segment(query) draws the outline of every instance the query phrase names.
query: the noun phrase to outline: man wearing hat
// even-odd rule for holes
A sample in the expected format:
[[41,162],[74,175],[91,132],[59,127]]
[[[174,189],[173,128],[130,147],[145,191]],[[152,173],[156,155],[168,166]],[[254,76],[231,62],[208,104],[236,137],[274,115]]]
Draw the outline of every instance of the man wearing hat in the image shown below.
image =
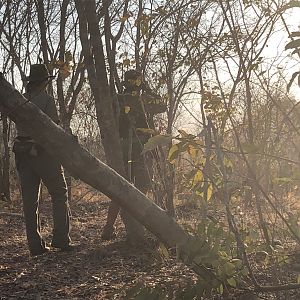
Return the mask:
[[[51,246],[66,251],[71,250],[69,231],[69,212],[66,183],[60,163],[52,156],[42,146],[37,143],[17,123],[17,136],[13,148],[15,154],[16,166],[18,171],[22,193],[23,206],[29,250],[32,256],[40,255],[50,250],[47,246],[40,233],[39,206],[39,195],[41,180],[45,184],[52,199],[53,213],[53,234]],[[31,66],[30,71],[30,75],[26,78],[27,82],[25,97],[30,101],[36,105],[56,123],[59,123],[58,115],[54,100],[51,96],[46,93],[46,86],[52,78],[49,74],[47,67],[43,64],[36,64]]]
[[[124,87],[123,93],[118,95],[120,111],[119,118],[119,136],[120,134],[124,162],[127,179],[132,182],[145,195],[151,186],[151,169],[150,171],[151,159],[149,156],[145,159],[143,152],[144,145],[150,137],[148,129],[149,128],[148,119],[153,120],[153,115],[166,112],[166,106],[161,97],[153,92],[143,78],[142,72],[135,70],[127,70],[124,75],[123,87]],[[111,240],[114,236],[114,224],[120,209],[115,202],[111,202],[108,210],[107,219],[101,237],[105,240]],[[133,232],[127,232],[127,238],[129,242],[134,244],[136,239],[142,241],[144,237],[144,233],[140,226],[136,226]],[[129,234],[136,235],[132,238]]]

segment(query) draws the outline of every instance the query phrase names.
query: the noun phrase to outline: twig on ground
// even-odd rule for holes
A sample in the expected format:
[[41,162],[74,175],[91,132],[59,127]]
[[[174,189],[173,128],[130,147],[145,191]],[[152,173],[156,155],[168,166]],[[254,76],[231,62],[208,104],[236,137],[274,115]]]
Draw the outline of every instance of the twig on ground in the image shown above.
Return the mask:
[[23,214],[11,212],[0,211],[0,216],[12,216],[19,217],[23,217]]

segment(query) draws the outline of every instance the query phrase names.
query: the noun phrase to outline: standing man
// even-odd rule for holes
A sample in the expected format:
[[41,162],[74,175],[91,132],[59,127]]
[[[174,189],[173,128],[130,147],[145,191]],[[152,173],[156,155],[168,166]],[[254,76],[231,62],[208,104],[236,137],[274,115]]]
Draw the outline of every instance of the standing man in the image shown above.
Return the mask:
[[[19,176],[22,192],[23,208],[26,226],[26,231],[30,255],[35,256],[50,251],[40,233],[39,206],[39,197],[41,180],[45,184],[52,199],[53,215],[53,234],[51,246],[66,251],[73,250],[70,244],[69,229],[69,212],[66,183],[60,163],[52,156],[42,146],[37,143],[24,131],[22,127],[16,124],[17,130],[17,136],[13,148],[15,155],[16,165]],[[47,67],[43,64],[36,64],[31,66],[30,71],[30,75],[26,78],[28,82],[26,88],[26,92],[24,96],[30,101],[36,105],[56,123],[59,123],[58,115],[54,100],[51,96],[46,93],[46,86],[52,78],[49,74]]]
[[[166,106],[160,97],[152,91],[144,80],[141,72],[136,70],[125,71],[123,84],[124,90],[122,94],[118,95],[118,100],[120,109],[119,120],[119,136],[120,134],[124,162],[127,180],[131,182],[145,195],[151,186],[151,170],[148,168],[151,164],[151,159],[147,158],[148,166],[142,153],[145,144],[150,137],[149,131],[146,130],[149,128],[148,120],[151,120],[155,114],[162,113],[166,110]],[[111,202],[108,211],[107,220],[102,233],[102,239],[109,240],[114,237],[114,224],[119,212],[120,208],[115,202]],[[129,242],[134,239],[127,235]],[[140,232],[135,232],[136,235]]]

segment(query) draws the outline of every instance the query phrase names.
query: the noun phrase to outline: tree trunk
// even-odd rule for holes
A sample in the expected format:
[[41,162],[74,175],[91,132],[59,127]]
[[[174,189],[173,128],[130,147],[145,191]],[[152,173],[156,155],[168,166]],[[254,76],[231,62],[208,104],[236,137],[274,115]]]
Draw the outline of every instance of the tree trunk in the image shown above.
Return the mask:
[[[0,200],[4,200],[3,184],[3,166],[2,155],[2,151],[1,151],[2,149],[0,148]],[[1,137],[2,139],[2,136]]]
[[[113,99],[111,94],[107,76],[106,66],[98,20],[94,1],[84,1],[76,0],[75,2],[79,18],[80,37],[86,66],[91,87],[95,101],[98,124],[100,128],[103,145],[108,164],[121,175],[125,176],[125,168],[122,153],[116,118],[113,108]],[[125,224],[128,240],[132,242],[143,240],[144,231],[141,225],[133,219],[124,211],[122,217]]]
[[10,194],[10,175],[9,177],[10,171],[10,158],[9,145],[8,147],[9,141],[9,129],[7,117],[3,116],[2,120],[3,126],[3,137],[4,152],[3,159],[2,186],[2,193],[4,197],[5,200],[9,202],[11,201]]
[[[166,179],[166,207],[169,214],[173,217],[175,216],[174,196],[175,186],[175,169],[174,165],[170,163],[166,157],[165,163],[166,173],[167,174]],[[172,117],[170,114],[170,110],[168,113],[168,119],[167,134],[172,134],[172,129],[174,118],[174,114]],[[171,143],[168,148],[169,150],[172,146],[172,143]]]

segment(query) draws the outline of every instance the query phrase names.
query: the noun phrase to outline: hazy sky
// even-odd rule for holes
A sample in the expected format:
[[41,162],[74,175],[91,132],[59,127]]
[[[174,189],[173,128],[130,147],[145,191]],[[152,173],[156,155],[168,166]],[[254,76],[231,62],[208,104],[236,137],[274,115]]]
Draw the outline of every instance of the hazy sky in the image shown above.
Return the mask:
[[[278,23],[278,32],[274,34],[270,41],[269,46],[264,50],[265,58],[271,60],[277,57],[277,62],[279,62],[281,67],[287,72],[287,76],[286,80],[289,81],[293,73],[300,70],[300,58],[296,55],[290,56],[291,50],[285,51],[284,49],[286,44],[291,41],[282,23]],[[291,32],[298,31],[300,30],[300,8],[298,8],[288,12],[283,16]],[[300,88],[297,84],[297,80],[296,79],[291,89],[291,93],[295,95],[298,101],[300,101]]]

